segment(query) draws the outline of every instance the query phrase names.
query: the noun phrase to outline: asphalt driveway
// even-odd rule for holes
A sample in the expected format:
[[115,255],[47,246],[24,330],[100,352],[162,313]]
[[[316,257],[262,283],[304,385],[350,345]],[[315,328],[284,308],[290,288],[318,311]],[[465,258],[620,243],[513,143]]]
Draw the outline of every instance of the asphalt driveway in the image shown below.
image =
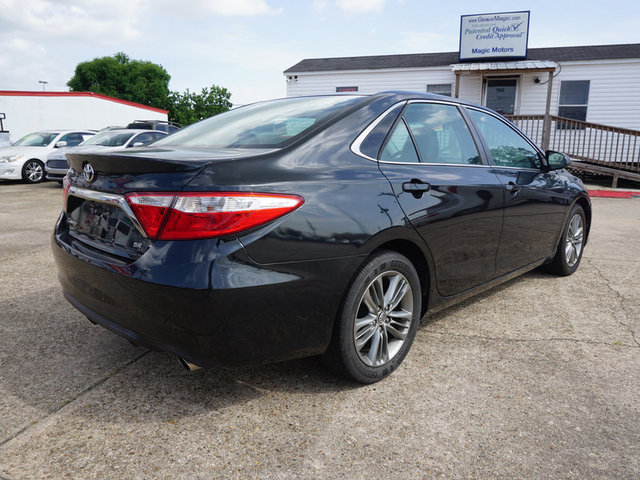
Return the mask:
[[315,358],[250,369],[185,371],[172,356],[141,349],[89,322],[63,299],[50,252],[49,237],[61,206],[61,189],[55,182],[31,186],[0,181],[0,363],[0,478],[13,480],[46,478],[201,479],[226,478],[404,478],[640,478],[640,199],[594,199],[594,225],[579,272],[563,279],[535,271],[426,320],[401,368],[383,382],[370,386],[356,386],[330,376]]

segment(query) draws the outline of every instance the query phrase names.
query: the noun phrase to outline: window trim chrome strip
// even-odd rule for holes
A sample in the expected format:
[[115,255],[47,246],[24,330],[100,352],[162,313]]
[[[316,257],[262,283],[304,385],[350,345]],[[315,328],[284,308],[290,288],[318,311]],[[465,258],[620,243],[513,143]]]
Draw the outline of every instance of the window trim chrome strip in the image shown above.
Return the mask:
[[373,161],[377,163],[378,159],[373,158],[361,152],[360,148],[362,143],[371,132],[389,113],[400,105],[406,104],[408,100],[403,100],[394,104],[386,110],[370,123],[356,138],[351,144],[350,149],[353,153],[368,160]]
[[[469,107],[469,105],[445,100],[421,99],[407,99],[396,103],[390,107],[381,114],[362,131],[351,144],[350,149],[353,153],[365,159],[379,163],[397,165],[453,166],[472,167],[479,167],[490,168],[495,166],[486,163],[476,164],[453,164],[449,163],[409,162],[391,162],[379,160],[371,157],[361,152],[360,147],[363,142],[375,127],[394,109],[399,105],[403,104],[426,103],[450,105],[457,107]],[[475,144],[476,142],[472,132],[470,132]],[[520,168],[518,167],[503,167],[506,168]],[[484,111],[482,109],[477,110]]]
[[122,195],[96,191],[78,187],[70,186],[68,192],[67,199],[64,206],[64,211],[67,212],[67,204],[69,196],[74,196],[82,199],[115,206],[124,211],[124,212],[131,221],[136,229],[144,238],[148,238],[148,237],[126,200]]
[[[440,163],[418,162],[393,162],[378,160],[377,162],[381,164],[396,165],[402,165],[425,166],[437,166],[460,167],[464,167],[487,168],[495,168],[493,165],[479,164],[448,163]],[[506,168],[519,168],[517,167],[503,167]]]

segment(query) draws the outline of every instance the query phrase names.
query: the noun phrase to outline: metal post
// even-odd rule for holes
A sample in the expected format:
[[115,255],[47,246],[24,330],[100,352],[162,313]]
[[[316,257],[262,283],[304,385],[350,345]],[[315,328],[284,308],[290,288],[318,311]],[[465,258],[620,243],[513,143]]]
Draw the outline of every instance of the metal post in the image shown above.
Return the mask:
[[549,149],[550,140],[551,132],[551,116],[550,112],[552,91],[553,75],[554,71],[549,71],[549,78],[547,84],[547,95],[545,111],[543,124],[542,143],[542,149],[545,151]]

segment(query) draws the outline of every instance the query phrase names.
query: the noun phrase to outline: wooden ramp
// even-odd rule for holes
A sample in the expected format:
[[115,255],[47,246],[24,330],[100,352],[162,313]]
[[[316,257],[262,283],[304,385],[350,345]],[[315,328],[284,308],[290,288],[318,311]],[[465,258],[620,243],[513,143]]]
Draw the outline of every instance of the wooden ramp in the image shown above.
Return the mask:
[[[586,122],[555,116],[550,116],[551,122],[549,140],[549,145],[542,145],[544,150],[553,150],[565,153],[574,160],[569,168],[601,175],[612,175],[612,186],[616,187],[619,178],[640,182],[640,131]],[[508,118],[541,146],[542,136],[544,128],[544,115],[516,115]]]

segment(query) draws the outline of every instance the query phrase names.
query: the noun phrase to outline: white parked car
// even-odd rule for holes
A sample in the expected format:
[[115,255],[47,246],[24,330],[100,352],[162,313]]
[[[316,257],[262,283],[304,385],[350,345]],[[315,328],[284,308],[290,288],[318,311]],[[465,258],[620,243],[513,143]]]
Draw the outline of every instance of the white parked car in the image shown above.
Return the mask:
[[45,165],[46,173],[46,178],[50,180],[62,181],[68,170],[69,166],[66,156],[67,153],[77,153],[89,150],[96,150],[107,149],[114,150],[145,146],[160,138],[167,136],[166,132],[153,130],[141,129],[121,129],[119,130],[104,130],[88,139],[79,146],[66,148],[58,149],[49,154]]
[[59,148],[78,145],[96,133],[96,132],[76,130],[52,130],[36,132],[26,135],[11,146],[0,148],[0,179],[23,180],[28,183],[39,183],[45,179],[45,162],[48,156],[54,149]]

